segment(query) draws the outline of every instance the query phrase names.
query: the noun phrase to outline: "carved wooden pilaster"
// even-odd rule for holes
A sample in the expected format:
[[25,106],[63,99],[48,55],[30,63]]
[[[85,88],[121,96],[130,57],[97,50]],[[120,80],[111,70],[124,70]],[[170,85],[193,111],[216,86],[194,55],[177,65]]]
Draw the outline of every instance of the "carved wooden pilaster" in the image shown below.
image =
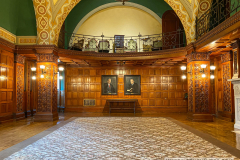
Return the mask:
[[26,109],[24,105],[24,65],[25,57],[21,55],[15,54],[14,57],[14,87],[13,102],[14,107],[13,112],[14,118],[18,120],[18,119],[22,119],[25,118],[25,111]]
[[[54,120],[58,119],[57,106],[57,79],[58,65],[57,61],[59,57],[53,54],[36,54],[37,58],[37,76],[36,74],[37,80],[37,106],[36,110],[35,121],[54,121]],[[45,67],[44,72],[44,78],[41,78],[42,72],[41,68],[40,70],[40,65],[44,65]]]
[[224,117],[230,120],[230,121],[234,121],[234,100],[233,87],[230,81],[227,81],[232,78],[233,74],[233,54],[231,50],[229,53],[227,53],[223,54],[221,58],[222,62],[222,69],[223,93],[222,94],[223,98],[223,111],[218,113],[218,116]]
[[240,57],[239,58],[240,50],[240,41],[239,39],[237,40],[233,43],[230,45],[232,45],[233,59],[233,75],[232,79],[240,78],[240,73],[239,69]]
[[25,76],[25,81],[26,79],[25,85],[26,83],[25,88],[25,94],[26,98],[25,96],[26,103],[25,101],[26,111],[26,115],[29,116],[33,116],[36,111],[35,106],[34,108],[35,104],[35,99],[34,95],[37,93],[35,93],[36,81],[34,80],[32,80],[33,72],[31,70],[32,67],[36,67],[36,65],[35,61],[30,60],[26,60],[25,63],[25,68],[26,66],[25,71],[26,71]]
[[[206,52],[193,52],[187,55],[187,61],[188,81],[188,89],[189,87],[188,96],[188,116],[190,120],[195,121],[213,121],[213,117],[211,113],[211,105],[210,100],[211,102],[210,83],[210,53]],[[207,66],[204,70],[204,74],[207,76],[204,78],[202,78],[202,70],[201,66],[202,64],[206,64]]]

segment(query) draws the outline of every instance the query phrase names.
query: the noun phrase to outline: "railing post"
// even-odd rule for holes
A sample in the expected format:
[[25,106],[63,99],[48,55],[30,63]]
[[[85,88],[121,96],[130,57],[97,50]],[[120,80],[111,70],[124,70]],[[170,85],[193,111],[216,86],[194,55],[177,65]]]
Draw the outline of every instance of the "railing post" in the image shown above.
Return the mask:
[[195,28],[195,33],[196,37],[195,37],[197,41],[198,37],[198,32],[197,28],[198,24],[198,17],[196,15]]

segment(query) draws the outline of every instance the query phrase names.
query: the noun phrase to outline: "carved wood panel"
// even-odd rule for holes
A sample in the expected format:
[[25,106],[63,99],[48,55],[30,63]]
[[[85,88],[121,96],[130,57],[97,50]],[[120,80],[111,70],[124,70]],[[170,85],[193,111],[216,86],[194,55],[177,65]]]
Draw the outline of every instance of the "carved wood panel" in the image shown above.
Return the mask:
[[36,96],[35,88],[36,86],[35,81],[37,80],[32,80],[33,72],[31,70],[32,67],[36,67],[34,66],[36,65],[34,61],[28,60],[27,60],[25,64],[26,69],[25,67],[26,75],[25,73],[26,80],[25,84],[26,98],[25,97],[26,103],[25,101],[26,108],[26,112],[27,110],[29,117],[31,112],[32,111],[36,109],[35,106],[35,94]]
[[5,121],[13,118],[12,114],[13,110],[13,83],[14,65],[14,54],[5,50],[2,50],[0,47],[0,76],[5,76],[5,78],[4,80],[0,80],[0,124],[1,122],[1,121]]
[[222,74],[223,78],[222,77],[223,81],[223,111],[232,113],[233,109],[232,102],[233,104],[232,99],[233,94],[232,91],[232,85],[230,81],[227,80],[232,78],[232,71],[231,67],[232,63],[231,61],[228,62],[226,62],[222,64],[223,72],[223,76]]
[[[38,83],[38,99],[37,112],[51,112],[52,102],[52,93],[51,95],[52,87],[52,82],[51,84],[52,76],[52,65],[48,63],[49,64],[45,64],[44,63],[45,67],[46,74],[44,74],[44,78],[41,78],[41,71],[42,70],[38,69],[37,77]],[[37,67],[40,68],[40,65],[43,65],[39,63],[38,62]]]
[[[56,63],[47,62],[43,63],[37,63],[37,89],[38,97],[37,95],[38,100],[37,105],[37,112],[57,112],[57,75],[58,67]],[[44,78],[40,78],[41,74],[42,74],[42,70],[40,69],[40,65],[44,65],[45,67],[44,71],[46,71],[45,75],[44,73]]]
[[[120,67],[108,68],[109,67],[95,68],[75,68],[67,67],[66,72],[66,81],[65,86],[66,90],[65,103],[66,110],[77,111],[89,111],[98,112],[107,111],[108,107],[109,106],[105,104],[107,99],[138,99],[138,110],[143,111],[154,111],[159,110],[171,112],[187,112],[187,100],[184,99],[184,94],[188,92],[187,87],[187,80],[181,80],[182,73],[179,66],[172,66],[170,67],[160,67],[156,68],[150,67],[138,67],[130,68],[124,67],[118,68]],[[124,95],[124,75],[141,75],[141,95]],[[118,95],[101,95],[101,75],[118,75]],[[83,99],[96,99],[96,107],[83,107]]]
[[24,104],[24,65],[22,64],[17,63],[15,64],[16,66],[16,112],[23,112],[25,111]]
[[[189,112],[192,112],[193,114],[197,113],[199,114],[201,113],[206,114],[210,113],[211,106],[210,101],[210,58],[209,53],[205,52],[201,53],[197,52],[190,53],[192,54],[187,55],[187,59],[188,65],[187,63],[188,71],[188,87],[189,92],[188,96],[189,106]],[[204,74],[207,76],[204,78],[202,77],[203,71],[201,67],[202,63],[208,66],[204,69]]]

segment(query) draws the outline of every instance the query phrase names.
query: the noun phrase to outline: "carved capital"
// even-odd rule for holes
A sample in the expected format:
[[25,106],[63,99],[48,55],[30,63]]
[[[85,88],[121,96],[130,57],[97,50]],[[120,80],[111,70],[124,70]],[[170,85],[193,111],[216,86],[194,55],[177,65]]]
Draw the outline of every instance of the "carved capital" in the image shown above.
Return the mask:
[[58,63],[58,59],[59,57],[54,54],[35,54],[37,58],[37,62],[49,62]]
[[19,54],[14,54],[14,63],[24,64],[25,60],[25,57]]
[[229,62],[227,61],[232,61],[233,59],[233,55],[232,51],[229,52],[222,55],[221,56],[222,63]]
[[233,43],[231,43],[232,49],[240,48],[240,40],[239,39],[237,40]]
[[193,52],[189,54],[185,57],[187,57],[187,61],[188,63],[194,61],[210,61],[210,53],[212,52]]

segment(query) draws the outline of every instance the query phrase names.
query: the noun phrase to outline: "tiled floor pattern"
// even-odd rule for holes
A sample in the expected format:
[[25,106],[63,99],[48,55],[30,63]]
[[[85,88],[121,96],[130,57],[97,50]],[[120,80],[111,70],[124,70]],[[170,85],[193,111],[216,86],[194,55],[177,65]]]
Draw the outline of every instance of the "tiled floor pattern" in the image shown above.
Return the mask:
[[165,118],[137,117],[99,117],[93,118],[87,117],[89,118],[79,118],[67,124],[53,132],[7,158],[5,160],[16,159],[59,159],[93,159],[91,160],[100,159],[109,159],[113,160],[126,159],[152,159],[156,160],[163,159],[166,157],[178,158],[235,158],[235,157],[223,150],[203,139]]

